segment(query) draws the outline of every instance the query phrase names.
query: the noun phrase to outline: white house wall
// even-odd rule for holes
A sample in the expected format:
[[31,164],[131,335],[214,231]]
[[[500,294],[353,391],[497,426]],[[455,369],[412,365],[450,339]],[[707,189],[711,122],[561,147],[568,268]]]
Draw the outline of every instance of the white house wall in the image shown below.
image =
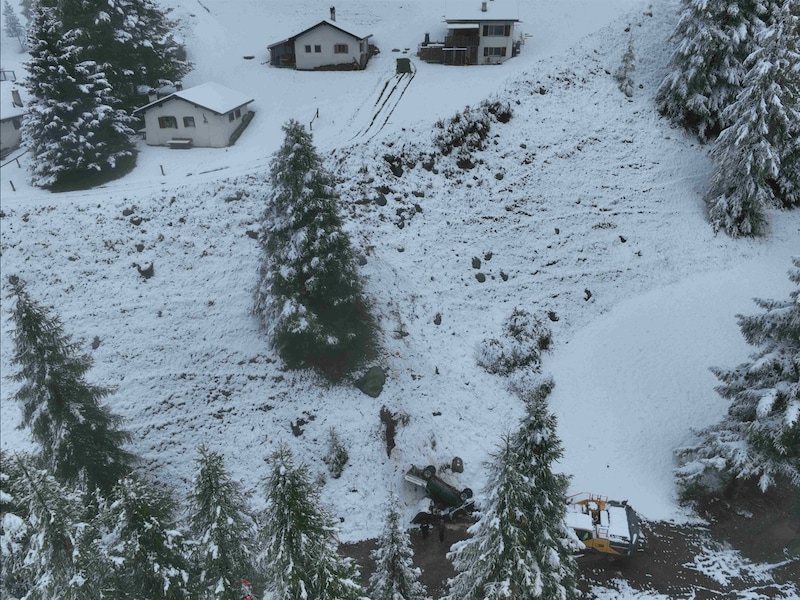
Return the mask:
[[[480,23],[480,31],[478,54],[478,64],[496,64],[505,61],[512,57],[513,45],[513,41],[515,34],[513,22],[498,22],[494,22]],[[495,26],[510,26],[510,32],[509,36],[491,36],[483,37],[483,31],[484,25]],[[493,48],[502,47],[506,47],[506,55],[501,57],[493,56],[484,57],[484,48],[489,47]]]
[[[321,25],[299,36],[295,40],[296,70],[309,70],[328,65],[359,64],[362,52],[366,52],[366,48],[361,49],[361,45],[366,45],[366,41],[360,41],[356,38],[332,27],[327,25]],[[346,44],[348,48],[348,53],[334,53],[334,44]],[[315,44],[322,48],[320,53],[314,51]],[[305,50],[306,44],[312,48],[310,53]]]
[[12,119],[8,119],[0,122],[0,152],[4,153],[19,146],[21,141],[21,130],[14,127],[13,121]]
[[[146,145],[166,145],[173,138],[191,138],[195,147],[225,147],[229,145],[231,135],[240,124],[242,117],[250,110],[245,106],[241,107],[241,115],[230,122],[228,115],[219,115],[207,109],[193,105],[181,99],[171,99],[160,105],[149,108],[145,114]],[[178,128],[159,128],[159,117],[172,116],[177,120]],[[183,117],[194,117],[195,127],[184,127]]]

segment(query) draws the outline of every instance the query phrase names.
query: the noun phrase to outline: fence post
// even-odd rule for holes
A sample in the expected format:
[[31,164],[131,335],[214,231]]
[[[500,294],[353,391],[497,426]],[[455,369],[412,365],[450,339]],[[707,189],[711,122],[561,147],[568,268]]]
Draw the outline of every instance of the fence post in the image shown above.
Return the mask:
[[9,180],[10,186],[11,184],[12,191],[16,191],[16,189],[13,183],[13,181]]

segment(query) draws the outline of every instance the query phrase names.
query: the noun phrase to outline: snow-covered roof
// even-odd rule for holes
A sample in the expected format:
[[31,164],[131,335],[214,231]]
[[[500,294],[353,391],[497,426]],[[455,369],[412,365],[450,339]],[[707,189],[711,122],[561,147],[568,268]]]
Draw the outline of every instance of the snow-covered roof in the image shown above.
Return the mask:
[[[18,81],[2,81],[0,84],[0,120],[4,121],[24,115],[26,111],[25,104],[27,104],[27,98],[25,89],[20,85]],[[16,106],[13,100],[12,90],[17,90],[24,106]]]
[[[450,0],[446,5],[445,22],[458,21],[519,21],[519,10],[516,0],[463,0]],[[486,11],[482,10],[485,3]]]
[[225,114],[237,108],[252,102],[254,98],[214,82],[208,82],[191,88],[178,91],[157,100],[135,110],[134,113],[145,112],[151,107],[162,104],[174,98],[178,98],[219,114]]
[[359,40],[363,40],[373,36],[370,34],[365,34],[362,32],[357,32],[356,26],[352,26],[337,20],[324,19],[314,25],[290,37],[269,45],[268,48],[270,48],[287,43],[321,26],[327,25],[335,28],[350,36]]

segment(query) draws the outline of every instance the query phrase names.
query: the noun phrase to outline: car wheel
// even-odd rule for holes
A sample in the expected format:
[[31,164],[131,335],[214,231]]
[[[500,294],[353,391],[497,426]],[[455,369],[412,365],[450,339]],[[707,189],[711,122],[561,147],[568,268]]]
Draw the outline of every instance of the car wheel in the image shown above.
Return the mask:
[[422,474],[422,478],[427,481],[431,480],[434,477],[436,470],[435,466],[429,465],[423,469]]
[[459,497],[463,503],[464,502],[473,497],[473,491],[469,488],[465,488],[461,493],[460,491]]

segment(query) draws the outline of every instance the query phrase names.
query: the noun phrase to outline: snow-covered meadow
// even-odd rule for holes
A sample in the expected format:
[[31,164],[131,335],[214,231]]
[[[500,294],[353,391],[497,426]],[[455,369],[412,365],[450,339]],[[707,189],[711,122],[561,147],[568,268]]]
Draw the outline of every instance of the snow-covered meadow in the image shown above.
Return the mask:
[[[340,18],[372,33],[381,52],[360,72],[298,72],[268,67],[266,46],[327,17],[329,4],[308,0],[164,0],[174,11],[195,67],[184,86],[216,81],[254,97],[255,118],[233,148],[180,151],[141,145],[135,170],[124,178],[85,192],[53,194],[26,184],[27,156],[0,168],[0,266],[2,277],[0,444],[5,450],[29,447],[13,396],[6,276],[14,273],[27,281],[32,297],[51,307],[95,360],[91,381],[118,387],[108,402],[134,435],[133,449],[158,478],[185,493],[201,442],[220,452],[260,506],[264,460],[281,440],[323,475],[329,429],[335,428],[351,455],[341,479],[326,478],[322,499],[340,519],[343,542],[372,538],[380,531],[386,499],[394,491],[411,516],[421,492],[401,478],[411,464],[443,464],[460,455],[467,467],[453,482],[479,490],[485,478],[483,464],[504,433],[515,429],[523,408],[501,378],[484,372],[474,361],[481,340],[497,336],[514,306],[548,320],[555,340],[541,367],[557,384],[550,398],[566,453],[558,468],[572,476],[573,489],[627,500],[649,520],[692,518],[677,502],[672,475],[673,449],[693,439],[691,429],[716,422],[725,410],[709,366],[733,367],[751,353],[738,331],[735,314],[757,312],[752,297],[786,299],[791,256],[800,254],[800,213],[771,212],[771,235],[754,241],[715,236],[705,218],[702,195],[712,170],[706,149],[658,117],[652,99],[667,64],[678,1],[607,0],[519,1],[526,40],[520,55],[500,66],[458,68],[424,64],[413,56],[425,33],[442,37],[444,0],[351,0],[335,5]],[[250,311],[260,248],[251,237],[267,195],[265,176],[288,118],[308,124],[318,111],[312,130],[317,147],[339,182],[343,214],[354,245],[367,260],[362,270],[384,334],[384,350],[376,361],[388,374],[381,396],[373,400],[348,384],[332,387],[311,373],[282,371]],[[432,152],[434,123],[486,98],[507,99],[515,112],[509,124],[495,124],[475,169],[461,172],[449,158],[437,158],[436,173],[422,168],[417,158]],[[409,87],[385,105],[376,104],[399,56],[411,58],[416,72]],[[630,38],[637,54],[633,98],[624,97],[613,78]],[[381,437],[380,410],[408,416],[388,457]],[[22,71],[17,41],[2,38],[2,68]],[[386,156],[409,158],[400,178],[390,172]],[[134,266],[152,263],[156,274],[145,281]],[[387,204],[373,201],[382,188]]]

